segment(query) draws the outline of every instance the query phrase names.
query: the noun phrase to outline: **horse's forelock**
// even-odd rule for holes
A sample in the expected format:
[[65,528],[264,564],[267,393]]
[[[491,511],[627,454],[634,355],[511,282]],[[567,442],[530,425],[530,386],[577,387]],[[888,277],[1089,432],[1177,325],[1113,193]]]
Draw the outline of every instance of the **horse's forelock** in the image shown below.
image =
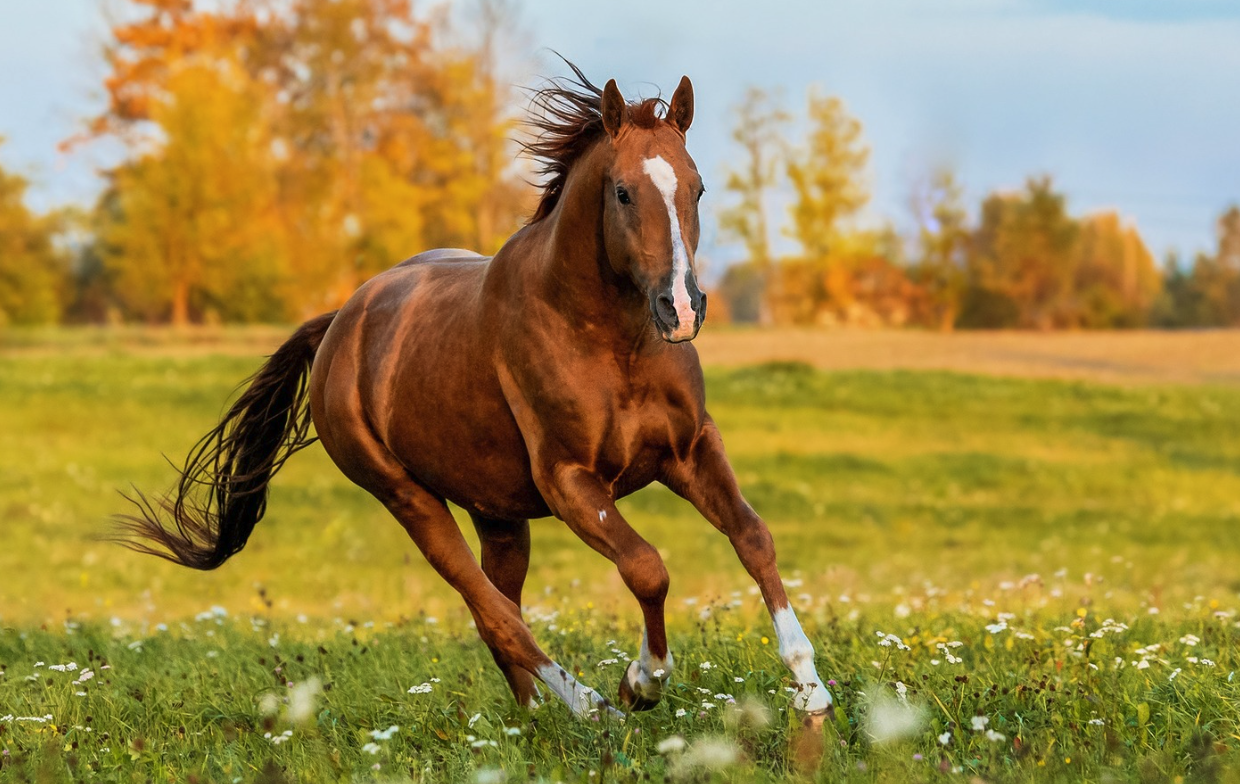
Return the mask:
[[[539,203],[528,223],[534,223],[546,217],[555,208],[571,167],[598,141],[605,135],[601,112],[602,90],[592,83],[573,62],[565,60],[575,77],[553,80],[545,87],[534,92],[531,101],[531,117],[528,124],[535,132],[534,139],[522,142],[523,152],[540,163],[537,173],[545,178]],[[663,121],[667,103],[660,98],[649,98],[629,104],[628,124],[650,130]]]

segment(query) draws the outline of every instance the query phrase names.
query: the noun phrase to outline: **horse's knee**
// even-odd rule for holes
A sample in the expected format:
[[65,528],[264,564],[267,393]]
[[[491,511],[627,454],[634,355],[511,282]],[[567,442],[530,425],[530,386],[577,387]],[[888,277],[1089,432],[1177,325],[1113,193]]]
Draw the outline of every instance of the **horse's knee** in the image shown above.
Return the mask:
[[670,584],[670,576],[661,557],[653,546],[647,544],[634,552],[627,554],[619,564],[622,578],[633,594],[643,603],[662,603],[666,598]]

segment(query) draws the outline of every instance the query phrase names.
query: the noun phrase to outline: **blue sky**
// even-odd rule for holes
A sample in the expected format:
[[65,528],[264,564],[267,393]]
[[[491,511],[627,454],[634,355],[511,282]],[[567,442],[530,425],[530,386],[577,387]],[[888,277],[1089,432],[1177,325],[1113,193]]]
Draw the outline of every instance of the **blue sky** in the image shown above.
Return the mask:
[[[965,184],[971,206],[990,190],[1017,188],[1028,175],[1050,173],[1068,196],[1074,213],[1113,207],[1134,220],[1157,256],[1173,246],[1188,253],[1212,246],[1213,219],[1240,194],[1240,3],[1217,0],[889,0],[728,2],[635,0],[589,6],[577,0],[530,0],[521,11],[532,60],[517,80],[532,84],[539,75],[561,72],[546,49],[560,50],[600,83],[614,76],[628,96],[669,91],[684,72],[696,83],[697,114],[689,145],[711,188],[708,210],[723,203],[722,173],[734,156],[727,137],[731,107],[750,83],[780,90],[793,112],[801,110],[810,86],[841,96],[862,123],[873,150],[870,176],[874,198],[869,218],[909,222],[908,197],[914,182],[935,166],[951,165]],[[32,178],[35,206],[89,200],[99,185],[93,171],[108,160],[102,149],[62,156],[54,148],[100,102],[97,59],[103,23],[98,0],[7,2],[0,17],[0,134],[7,137],[0,160]],[[703,256],[721,263],[737,253],[707,234]]]

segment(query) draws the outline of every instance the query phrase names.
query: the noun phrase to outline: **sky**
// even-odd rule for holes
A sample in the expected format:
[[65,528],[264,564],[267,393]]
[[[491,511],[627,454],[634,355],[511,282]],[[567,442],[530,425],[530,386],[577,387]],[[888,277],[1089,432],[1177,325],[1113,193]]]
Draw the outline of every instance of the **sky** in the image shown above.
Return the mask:
[[[528,0],[520,6],[518,43],[527,53],[512,78],[525,86],[566,71],[549,52],[554,49],[575,62],[598,84],[615,77],[627,97],[669,94],[684,73],[695,85],[696,114],[688,145],[710,190],[704,204],[708,213],[725,205],[724,172],[739,161],[729,137],[733,107],[751,84],[778,91],[790,111],[803,114],[809,89],[840,96],[863,126],[872,153],[869,177],[873,198],[865,220],[910,225],[909,196],[916,182],[938,166],[951,166],[963,183],[971,210],[990,191],[1018,189],[1030,175],[1051,174],[1075,214],[1114,208],[1136,223],[1156,257],[1176,248],[1185,255],[1213,247],[1213,221],[1229,204],[1240,201],[1240,4],[1231,0],[811,0],[730,2],[726,0],[629,0],[585,5],[581,0]],[[90,203],[100,186],[97,169],[110,163],[109,150],[95,146],[66,156],[55,149],[102,101],[98,53],[105,29],[100,0],[4,0],[0,15],[0,128],[0,162],[33,180],[29,201],[38,209],[69,202]],[[707,214],[701,256],[724,264],[741,250],[716,235]]]

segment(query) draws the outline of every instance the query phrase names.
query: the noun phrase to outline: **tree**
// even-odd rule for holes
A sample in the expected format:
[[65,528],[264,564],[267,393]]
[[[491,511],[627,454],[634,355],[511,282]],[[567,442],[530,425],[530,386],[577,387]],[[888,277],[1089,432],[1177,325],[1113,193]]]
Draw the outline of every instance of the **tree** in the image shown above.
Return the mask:
[[1194,322],[1201,326],[1240,326],[1240,207],[1232,206],[1221,215],[1216,224],[1217,248],[1214,255],[1198,254],[1194,265],[1190,284],[1197,307]]
[[910,272],[911,278],[923,288],[928,310],[926,321],[941,330],[948,331],[953,328],[960,310],[967,283],[966,271],[970,238],[967,223],[967,214],[962,202],[962,189],[951,169],[940,168],[915,190],[912,200],[912,209],[918,225],[916,262]]
[[1162,288],[1162,278],[1152,255],[1148,250],[1134,225],[1124,222],[1116,212],[1110,211],[1088,216],[1082,220],[1077,240],[1074,288],[1075,312],[1069,311],[1063,315],[1061,326],[1097,328],[1136,327],[1146,323]]
[[57,227],[56,216],[37,216],[24,203],[27,180],[0,169],[0,323],[37,324],[52,322],[60,318],[66,286],[66,267],[64,255],[56,248],[53,238]]
[[969,273],[972,283],[961,313],[961,324],[976,327],[1014,327],[1048,329],[1068,325],[1075,276],[1077,224],[1067,212],[1065,196],[1055,191],[1049,177],[1029,179],[1024,193],[992,194],[982,203],[980,223],[974,235]]
[[840,98],[831,96],[823,97],[811,92],[809,99],[809,135],[806,145],[790,154],[786,168],[796,196],[790,212],[793,220],[792,236],[801,244],[807,259],[826,259],[836,251],[850,220],[854,218],[870,199],[864,176],[869,157],[869,149],[863,141],[861,123],[850,115]]
[[747,261],[761,271],[768,270],[771,260],[766,202],[767,196],[777,182],[778,166],[783,149],[781,131],[790,118],[771,94],[759,87],[749,87],[741,103],[734,107],[735,124],[730,136],[743,153],[741,167],[727,171],[724,188],[738,197],[738,203],[720,210],[719,225],[724,238],[741,242],[747,250]]
[[102,228],[105,265],[115,273],[123,305],[144,318],[187,325],[193,313],[214,312],[229,320],[281,320],[285,315],[279,293],[287,271],[279,240],[269,141],[261,124],[262,98],[241,65],[223,54],[212,60],[190,60],[173,65],[162,91],[149,108],[149,118],[163,133],[165,144],[111,173],[118,209]]

